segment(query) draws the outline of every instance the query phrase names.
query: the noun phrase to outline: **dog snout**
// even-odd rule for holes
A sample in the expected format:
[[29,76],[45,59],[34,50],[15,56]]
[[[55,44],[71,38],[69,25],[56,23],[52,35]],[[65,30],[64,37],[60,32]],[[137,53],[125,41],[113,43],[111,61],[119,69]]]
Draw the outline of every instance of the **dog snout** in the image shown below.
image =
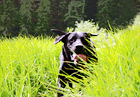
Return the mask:
[[78,50],[83,49],[83,45],[77,45],[76,48]]
[[84,48],[83,45],[77,45],[76,48],[76,50],[75,50],[77,54],[82,52]]

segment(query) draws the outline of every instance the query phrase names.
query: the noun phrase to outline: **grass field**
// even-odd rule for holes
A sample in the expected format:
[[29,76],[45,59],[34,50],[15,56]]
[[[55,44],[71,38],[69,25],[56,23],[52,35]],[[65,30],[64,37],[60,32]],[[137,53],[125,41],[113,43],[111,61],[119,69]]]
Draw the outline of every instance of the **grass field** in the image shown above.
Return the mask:
[[[92,38],[95,43],[97,48],[97,52],[99,60],[98,65],[91,64],[87,64],[92,71],[93,69],[93,74],[89,72],[85,71],[89,76],[87,79],[80,80],[82,81],[85,87],[82,87],[78,84],[75,83],[74,89],[70,89],[68,86],[65,90],[64,88],[65,97],[116,97],[114,96],[121,97],[140,97],[140,26],[134,26],[129,27],[124,30],[118,30],[118,33],[114,34],[111,30],[109,35],[104,35],[104,33],[100,33],[100,35]],[[57,89],[57,80],[59,65],[59,55],[61,51],[62,42],[54,46],[54,39],[50,38],[37,38],[33,37],[29,38],[25,37],[20,37],[10,39],[5,39],[0,41],[0,97],[34,97],[38,96],[55,97]],[[82,88],[82,91],[77,90],[80,88]]]

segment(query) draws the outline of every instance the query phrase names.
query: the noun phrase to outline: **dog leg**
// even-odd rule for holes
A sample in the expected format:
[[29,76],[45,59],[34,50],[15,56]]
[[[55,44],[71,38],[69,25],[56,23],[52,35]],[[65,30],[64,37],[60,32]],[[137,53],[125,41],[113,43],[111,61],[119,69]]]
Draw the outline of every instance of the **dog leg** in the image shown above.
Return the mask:
[[58,78],[58,87],[59,87],[58,91],[57,95],[58,93],[58,97],[62,97],[64,95],[61,93],[59,93],[63,91],[59,88],[65,88],[66,86],[66,80],[64,80],[65,78],[64,77],[59,75]]

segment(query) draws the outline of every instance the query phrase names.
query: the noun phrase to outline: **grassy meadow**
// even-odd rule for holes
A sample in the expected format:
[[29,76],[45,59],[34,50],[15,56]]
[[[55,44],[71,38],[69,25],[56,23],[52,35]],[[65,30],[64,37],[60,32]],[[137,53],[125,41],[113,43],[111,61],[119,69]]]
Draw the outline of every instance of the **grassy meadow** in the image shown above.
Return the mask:
[[[92,37],[92,39],[96,44],[99,61],[97,65],[92,64],[85,64],[94,72],[92,73],[87,71],[83,71],[89,75],[88,79],[79,80],[84,84],[85,88],[76,83],[73,89],[68,88],[64,89],[65,97],[123,97],[140,97],[140,26],[135,25],[123,30],[117,30],[118,33],[112,35],[113,31],[108,31],[109,34],[105,34],[104,32],[100,32],[99,36],[95,37]],[[57,79],[59,67],[59,57],[61,50],[62,43],[54,45],[54,38],[37,38],[33,37],[29,38],[25,37],[20,37],[20,36],[16,38],[0,40],[0,97],[39,97],[43,96],[48,97],[56,97],[57,87]],[[82,91],[79,91],[79,88],[82,88]]]

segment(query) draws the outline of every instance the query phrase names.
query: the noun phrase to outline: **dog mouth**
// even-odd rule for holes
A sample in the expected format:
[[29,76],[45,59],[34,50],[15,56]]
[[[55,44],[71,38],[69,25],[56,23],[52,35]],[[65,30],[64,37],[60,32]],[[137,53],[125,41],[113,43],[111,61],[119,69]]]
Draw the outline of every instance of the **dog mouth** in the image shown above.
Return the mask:
[[73,54],[72,60],[74,61],[74,64],[76,64],[84,61],[87,62],[87,56],[83,54]]

